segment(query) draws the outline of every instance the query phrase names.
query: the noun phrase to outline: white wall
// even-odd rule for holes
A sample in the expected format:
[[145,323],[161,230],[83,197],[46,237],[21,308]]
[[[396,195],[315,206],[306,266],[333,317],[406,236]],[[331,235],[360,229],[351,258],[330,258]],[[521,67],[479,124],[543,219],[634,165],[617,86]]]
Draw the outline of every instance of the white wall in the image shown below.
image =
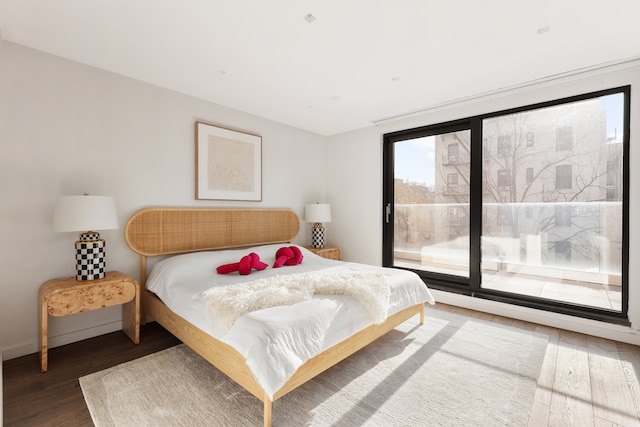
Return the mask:
[[[640,211],[640,192],[632,192],[639,185],[640,151],[632,149],[640,143],[640,114],[640,97],[634,95],[640,89],[640,65],[599,70],[461,102],[398,121],[326,138],[90,67],[0,40],[0,275],[0,351],[6,359],[37,351],[37,293],[39,285],[50,278],[74,275],[73,233],[54,233],[51,227],[52,206],[59,195],[88,193],[116,198],[121,225],[139,208],[151,206],[198,206],[290,207],[302,215],[305,202],[331,202],[333,221],[327,225],[327,243],[340,246],[346,260],[375,264],[381,264],[382,218],[382,137],[384,133],[632,83],[631,183],[630,212]],[[194,124],[196,120],[263,135],[263,202],[194,201]],[[632,263],[629,268],[631,329],[441,292],[436,293],[440,301],[636,343],[640,343],[636,329],[640,323],[640,293],[635,286],[640,278],[640,265]],[[118,307],[61,318],[50,318],[50,345],[56,346],[121,328]],[[125,245],[121,229],[101,232],[107,243],[108,268],[139,277],[138,257]],[[630,260],[638,259],[640,252],[640,225],[630,222]],[[309,225],[303,222],[296,243],[309,243]]]
[[[109,270],[118,270],[139,278],[139,257],[127,247],[123,237],[123,227],[128,217],[139,208],[153,206],[193,206],[288,207],[303,215],[304,204],[326,198],[326,156],[323,137],[114,74],[0,40],[0,349],[6,359],[37,351],[37,294],[39,286],[48,279],[75,275],[74,246],[76,233],[56,233],[52,231],[52,209],[57,196],[86,193],[113,196],[116,201],[121,228],[100,233],[107,241],[107,264]],[[263,147],[263,202],[195,201],[195,157],[194,124],[196,120],[261,135]],[[111,308],[60,318],[50,318],[50,345],[56,346],[120,328],[120,308]],[[296,243],[308,244],[310,240],[307,224],[303,222]]]
[[344,258],[348,260],[379,265],[382,260],[382,139],[385,133],[443,122],[604,89],[631,85],[630,184],[630,216],[629,317],[632,322],[632,328],[628,328],[535,310],[443,292],[436,292],[438,301],[508,316],[634,343],[640,344],[640,291],[637,286],[640,281],[640,265],[633,260],[640,259],[640,224],[633,220],[635,213],[640,211],[640,150],[636,149],[640,144],[640,60],[623,64],[590,70],[521,86],[479,97],[470,98],[372,127],[331,137],[329,141],[329,153],[328,168],[332,171],[328,176],[328,198],[332,205],[333,222],[331,223],[333,243],[341,247]]

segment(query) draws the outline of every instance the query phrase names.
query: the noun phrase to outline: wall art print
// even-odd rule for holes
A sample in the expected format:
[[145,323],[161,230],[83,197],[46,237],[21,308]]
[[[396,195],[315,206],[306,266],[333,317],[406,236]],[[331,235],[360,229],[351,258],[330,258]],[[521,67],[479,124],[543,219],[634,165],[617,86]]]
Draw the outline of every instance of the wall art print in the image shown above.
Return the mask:
[[207,124],[200,122],[195,122],[196,144],[196,199],[217,200],[261,201],[262,184],[261,179],[261,164],[262,160],[261,149],[262,138],[259,136]]

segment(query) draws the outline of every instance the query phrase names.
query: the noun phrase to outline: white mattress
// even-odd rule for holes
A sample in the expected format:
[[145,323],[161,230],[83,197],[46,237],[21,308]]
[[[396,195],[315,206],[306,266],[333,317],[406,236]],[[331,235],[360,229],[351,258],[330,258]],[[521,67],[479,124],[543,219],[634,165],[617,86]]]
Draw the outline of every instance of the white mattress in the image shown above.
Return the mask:
[[[325,259],[301,247],[304,257],[303,262],[295,266],[272,267],[277,249],[284,245],[280,244],[241,249],[194,253],[174,256],[163,260],[154,265],[147,281],[147,289],[153,292],[173,311],[203,331],[232,346],[244,356],[257,381],[270,398],[279,390],[300,366],[310,358],[372,324],[372,318],[362,303],[353,298],[345,296],[316,296],[312,299],[287,306],[273,307],[251,312],[239,317],[229,331],[223,335],[217,333],[203,299],[203,293],[214,286],[226,286],[275,275],[304,273],[318,270],[340,273],[352,271],[382,274],[390,284],[391,294],[387,316],[391,315],[407,307],[424,302],[435,303],[433,297],[421,279],[414,273],[408,271]],[[270,265],[267,269],[242,276],[235,273],[223,275],[217,273],[216,269],[219,265],[236,262],[251,252],[257,253],[262,261]]]

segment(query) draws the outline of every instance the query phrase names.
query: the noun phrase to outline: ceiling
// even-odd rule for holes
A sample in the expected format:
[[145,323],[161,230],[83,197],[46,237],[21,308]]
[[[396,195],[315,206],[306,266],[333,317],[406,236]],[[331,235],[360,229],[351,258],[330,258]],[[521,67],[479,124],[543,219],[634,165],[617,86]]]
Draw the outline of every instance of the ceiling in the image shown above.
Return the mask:
[[0,0],[0,33],[3,39],[323,135],[330,135],[370,126],[374,121],[596,65],[640,57],[639,0],[586,1],[582,0],[295,0]]

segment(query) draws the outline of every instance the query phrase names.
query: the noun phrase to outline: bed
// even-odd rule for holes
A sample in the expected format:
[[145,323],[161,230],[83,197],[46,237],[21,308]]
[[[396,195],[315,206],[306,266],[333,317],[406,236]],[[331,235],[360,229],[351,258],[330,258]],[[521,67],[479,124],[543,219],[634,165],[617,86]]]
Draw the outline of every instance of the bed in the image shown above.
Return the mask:
[[[290,243],[300,231],[299,219],[291,209],[194,208],[145,208],[131,215],[125,228],[125,239],[130,248],[141,256],[142,318],[151,317],[210,363],[264,403],[263,426],[271,426],[273,402],[320,373],[341,361],[415,315],[419,315],[420,324],[424,323],[424,302],[434,303],[433,297],[417,275],[407,271],[325,259],[296,245],[304,257],[302,264],[272,268],[278,248],[295,246]],[[270,282],[293,283],[300,280],[333,281],[347,277],[354,278],[350,283],[385,281],[389,295],[384,317],[378,320],[372,311],[375,304],[360,295],[354,295],[351,286],[340,288],[347,292],[319,291],[323,285],[319,284],[313,296],[291,304],[235,314],[230,323],[221,325],[205,300],[210,291],[240,289],[244,286],[262,286]],[[268,267],[247,275],[215,273],[217,266],[238,260],[248,253],[255,253]],[[147,257],[161,257],[156,259],[149,274],[147,270]],[[300,324],[306,328],[302,332],[296,329]]]

